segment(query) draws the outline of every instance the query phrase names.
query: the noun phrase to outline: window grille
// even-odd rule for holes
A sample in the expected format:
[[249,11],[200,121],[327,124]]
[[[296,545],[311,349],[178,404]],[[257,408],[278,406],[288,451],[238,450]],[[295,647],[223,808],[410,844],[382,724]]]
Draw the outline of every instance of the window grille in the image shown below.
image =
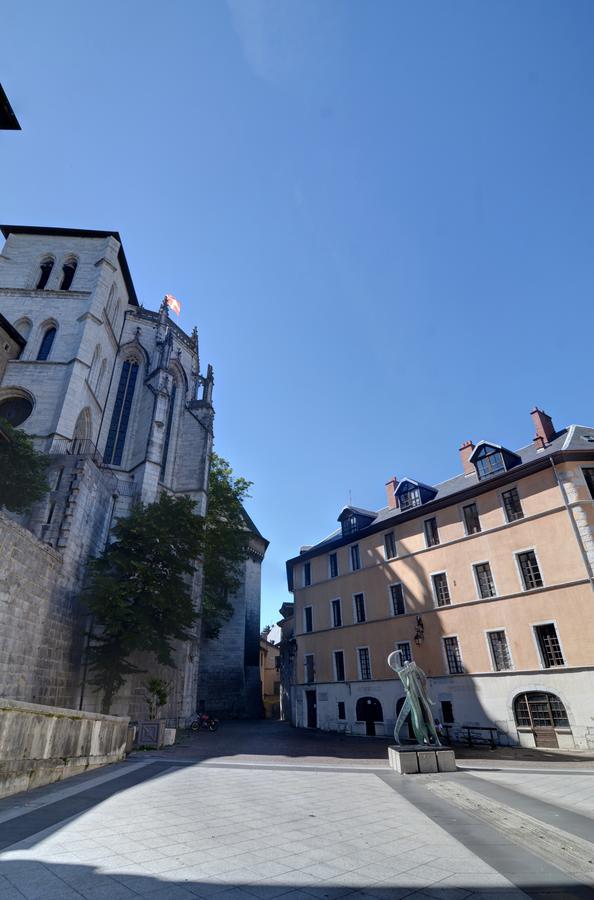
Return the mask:
[[360,593],[354,596],[355,610],[355,617],[357,623],[362,623],[366,621],[365,601],[364,594]]
[[371,676],[370,657],[368,648],[358,648],[360,672],[362,680],[370,680]]
[[517,488],[516,487],[502,493],[502,498],[507,522],[512,522],[523,518],[524,515],[519,495]]
[[411,649],[410,642],[401,642],[396,644],[395,649],[401,652],[401,659],[402,663],[412,662],[412,654]]
[[437,605],[440,606],[451,605],[451,600],[446,573],[439,573],[432,576],[432,578]]
[[488,562],[475,565],[476,578],[480,597],[484,599],[490,597],[494,597],[496,593],[490,565]]
[[518,554],[518,560],[522,576],[524,590],[530,590],[544,586],[543,582],[534,550],[531,550]]
[[479,479],[489,477],[505,470],[505,465],[502,453],[498,449],[487,446],[483,446],[477,455],[476,460],[476,466]]
[[536,626],[535,629],[541,653],[543,664],[545,668],[549,668],[559,666],[563,666],[565,663],[561,649],[555,626],[552,622],[547,624]]
[[399,503],[401,510],[405,510],[416,507],[421,505],[421,497],[419,488],[415,487],[407,491],[403,491],[399,496]]
[[461,658],[458,640],[458,637],[448,637],[443,639],[446,653],[448,668],[450,674],[462,674],[464,671]]
[[402,584],[398,583],[390,586],[390,590],[392,606],[393,615],[402,615],[406,612]]
[[512,663],[506,636],[504,629],[499,631],[489,632],[489,638],[495,671],[502,671],[512,669]]
[[518,727],[539,728],[569,728],[570,726],[566,710],[563,703],[556,695],[542,692],[530,692],[518,696],[514,703],[515,720]]
[[481,530],[480,522],[477,505],[473,503],[463,507],[463,511],[466,533],[470,535],[471,534],[479,533]]
[[434,517],[425,521],[424,525],[426,544],[428,548],[440,544],[436,518]]

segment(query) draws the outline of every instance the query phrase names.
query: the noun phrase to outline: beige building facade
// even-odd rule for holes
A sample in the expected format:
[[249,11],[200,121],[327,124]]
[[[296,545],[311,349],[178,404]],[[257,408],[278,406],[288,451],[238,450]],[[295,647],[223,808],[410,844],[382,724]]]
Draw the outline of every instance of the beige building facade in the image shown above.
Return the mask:
[[460,449],[462,474],[434,487],[412,478],[388,481],[388,507],[379,511],[346,507],[339,516],[340,530],[287,562],[289,585],[295,597],[296,668],[294,721],[296,725],[365,734],[391,734],[404,695],[386,660],[389,653],[398,648],[405,659],[413,659],[429,676],[435,714],[452,737],[489,735],[489,727],[501,743],[558,747],[594,748],[594,428],[574,425],[557,432],[547,414],[536,409],[531,412],[537,435],[530,445],[514,452],[489,441],[467,442]]

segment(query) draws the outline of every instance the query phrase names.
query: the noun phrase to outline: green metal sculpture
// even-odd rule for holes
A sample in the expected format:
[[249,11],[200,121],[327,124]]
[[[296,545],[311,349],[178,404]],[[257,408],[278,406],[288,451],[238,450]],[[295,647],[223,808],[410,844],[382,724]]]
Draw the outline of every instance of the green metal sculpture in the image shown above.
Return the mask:
[[396,721],[394,732],[395,744],[400,744],[399,732],[407,717],[410,712],[413,730],[417,741],[419,745],[442,746],[435,727],[431,707],[433,703],[428,694],[426,674],[413,661],[403,661],[401,649],[388,654],[388,664],[398,675],[403,685],[406,694],[404,703]]

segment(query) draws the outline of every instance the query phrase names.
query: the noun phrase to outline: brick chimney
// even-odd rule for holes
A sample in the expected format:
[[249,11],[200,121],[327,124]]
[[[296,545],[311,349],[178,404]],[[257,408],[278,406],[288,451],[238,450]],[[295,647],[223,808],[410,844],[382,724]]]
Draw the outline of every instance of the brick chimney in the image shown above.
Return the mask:
[[398,480],[396,476],[392,476],[392,477],[386,484],[386,492],[389,509],[395,509],[397,505],[394,493],[398,485]]
[[464,474],[469,475],[475,473],[475,469],[472,463],[470,463],[470,456],[471,456],[475,446],[471,440],[467,440],[460,446],[459,450]]
[[531,412],[532,420],[534,424],[536,433],[534,440],[538,448],[541,449],[552,440],[556,433],[551,417],[545,412],[536,406]]

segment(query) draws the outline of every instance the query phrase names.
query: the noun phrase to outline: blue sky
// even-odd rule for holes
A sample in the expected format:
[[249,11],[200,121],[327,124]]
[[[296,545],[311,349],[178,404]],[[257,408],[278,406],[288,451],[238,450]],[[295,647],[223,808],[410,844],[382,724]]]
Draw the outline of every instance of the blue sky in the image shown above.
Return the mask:
[[284,560],[331,531],[345,502],[378,509],[385,504],[384,482],[393,474],[437,482],[458,472],[458,447],[465,438],[488,438],[516,448],[533,438],[529,410],[539,403],[560,427],[571,422],[594,424],[592,358],[594,274],[594,7],[589,0],[446,0],[407,2],[396,0],[202,0],[198,2],[42,3],[23,1],[3,8],[1,79],[24,130],[1,137],[2,220],[12,223],[119,229],[139,296],[152,309],[168,291],[182,300],[181,327],[199,326],[202,359],[215,365],[216,449],[254,484],[248,510],[271,543],[263,573],[263,624],[274,621],[286,594]]

